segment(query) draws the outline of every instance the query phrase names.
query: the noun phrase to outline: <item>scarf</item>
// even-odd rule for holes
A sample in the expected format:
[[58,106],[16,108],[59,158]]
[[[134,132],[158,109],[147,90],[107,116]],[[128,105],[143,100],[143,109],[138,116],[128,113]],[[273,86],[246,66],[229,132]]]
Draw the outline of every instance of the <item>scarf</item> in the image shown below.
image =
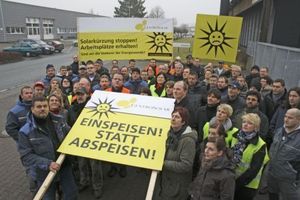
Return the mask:
[[242,159],[243,152],[250,140],[254,138],[257,134],[258,133],[254,131],[250,133],[246,133],[242,131],[240,131],[237,135],[238,142],[232,147],[233,152],[233,156],[232,163],[236,166],[238,166]]
[[170,149],[174,151],[176,151],[178,147],[179,140],[184,131],[186,130],[187,126],[188,125],[184,125],[180,130],[175,132],[172,128],[170,130],[168,134],[168,137],[166,143],[166,150]]

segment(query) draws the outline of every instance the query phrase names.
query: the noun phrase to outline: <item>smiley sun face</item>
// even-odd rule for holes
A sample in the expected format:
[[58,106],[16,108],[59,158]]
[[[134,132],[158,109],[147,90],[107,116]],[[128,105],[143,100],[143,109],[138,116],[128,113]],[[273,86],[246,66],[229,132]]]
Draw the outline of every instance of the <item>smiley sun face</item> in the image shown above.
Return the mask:
[[166,38],[165,37],[161,35],[157,35],[155,39],[155,42],[156,46],[161,47],[165,45],[166,43]]
[[209,37],[209,39],[210,43],[214,46],[217,46],[223,43],[224,39],[224,37],[222,33],[218,31],[215,31],[211,33]]
[[221,52],[226,56],[224,47],[233,48],[229,43],[231,39],[232,40],[236,39],[237,38],[227,36],[225,31],[226,29],[226,21],[219,29],[218,20],[216,20],[214,29],[207,21],[208,29],[200,29],[205,35],[205,36],[197,38],[204,42],[205,43],[201,45],[200,48],[207,48],[207,50],[206,54],[209,54],[213,48],[214,50],[214,56],[216,57],[218,55],[219,51],[223,51]]
[[166,36],[164,32],[157,32],[159,33],[153,32],[153,35],[146,35],[151,38],[151,41],[146,42],[152,44],[152,46],[148,49],[150,50],[155,48],[155,52],[156,54],[159,49],[161,54],[162,53],[165,49],[168,53],[169,51],[168,46],[172,47],[171,46],[171,42],[170,44],[169,41],[172,40],[172,38],[168,38],[167,35]]
[[100,113],[105,113],[109,111],[111,107],[112,106],[106,103],[102,103],[104,104],[99,104],[97,107],[97,111]]
[[115,100],[113,100],[109,102],[108,103],[106,98],[104,102],[103,102],[99,99],[98,98],[98,102],[95,102],[91,101],[92,105],[93,103],[94,105],[87,107],[86,108],[91,110],[87,112],[91,112],[93,113],[92,117],[95,117],[93,116],[98,115],[100,120],[103,114],[104,115],[108,118],[109,118],[108,115],[110,113],[115,114],[114,109],[118,109],[112,106],[112,102]]

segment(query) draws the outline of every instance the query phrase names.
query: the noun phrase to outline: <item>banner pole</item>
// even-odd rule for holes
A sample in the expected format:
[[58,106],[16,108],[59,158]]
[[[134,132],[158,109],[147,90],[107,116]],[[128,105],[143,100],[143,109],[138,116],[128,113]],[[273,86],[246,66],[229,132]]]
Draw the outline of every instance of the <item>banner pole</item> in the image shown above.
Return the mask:
[[[50,171],[47,176],[43,183],[36,194],[33,200],[41,200],[49,187],[53,180],[55,176],[58,171],[54,172]],[[56,161],[57,164],[62,165],[62,164],[64,160],[66,155],[64,154],[60,154]]]
[[158,171],[154,170],[152,170],[150,179],[148,187],[147,194],[145,200],[152,200],[152,198],[154,190],[156,179],[157,179]]

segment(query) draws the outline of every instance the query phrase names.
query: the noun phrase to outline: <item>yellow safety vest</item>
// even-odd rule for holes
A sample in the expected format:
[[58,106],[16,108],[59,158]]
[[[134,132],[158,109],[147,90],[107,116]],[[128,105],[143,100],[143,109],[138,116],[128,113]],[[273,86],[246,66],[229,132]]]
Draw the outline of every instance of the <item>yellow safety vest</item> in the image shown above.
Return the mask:
[[[234,127],[232,128],[227,131],[226,132],[227,135],[225,139],[226,145],[228,147],[232,146],[231,145],[232,140],[233,136],[233,134],[237,132],[238,130],[238,129]],[[209,122],[208,122],[204,125],[203,130],[203,140],[207,138],[209,134]]]
[[[250,143],[246,148],[243,153],[241,162],[236,169],[236,173],[237,177],[238,177],[244,173],[245,171],[249,169],[253,156],[256,152],[260,150],[263,145],[265,145],[265,143],[259,136],[257,144],[254,144],[256,145]],[[260,169],[258,173],[254,179],[248,184],[244,187],[246,187],[254,189],[258,189],[260,183],[263,167],[269,160],[269,157],[266,148],[266,151],[264,159],[263,164]],[[237,138],[233,137],[232,142],[232,147],[238,142]]]
[[166,97],[166,91],[164,88],[160,96],[155,92],[155,88],[156,90],[155,85],[156,84],[152,85],[151,85],[149,89],[150,89],[151,93],[152,96],[157,97]]

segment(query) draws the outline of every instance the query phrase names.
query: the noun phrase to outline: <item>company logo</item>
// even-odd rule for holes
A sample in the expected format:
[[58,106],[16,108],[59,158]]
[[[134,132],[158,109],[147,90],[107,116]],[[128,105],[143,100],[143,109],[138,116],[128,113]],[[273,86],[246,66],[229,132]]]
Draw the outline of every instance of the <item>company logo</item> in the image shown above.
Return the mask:
[[147,20],[143,20],[142,23],[137,24],[135,27],[136,30],[140,31],[144,31],[145,27],[147,23]]

